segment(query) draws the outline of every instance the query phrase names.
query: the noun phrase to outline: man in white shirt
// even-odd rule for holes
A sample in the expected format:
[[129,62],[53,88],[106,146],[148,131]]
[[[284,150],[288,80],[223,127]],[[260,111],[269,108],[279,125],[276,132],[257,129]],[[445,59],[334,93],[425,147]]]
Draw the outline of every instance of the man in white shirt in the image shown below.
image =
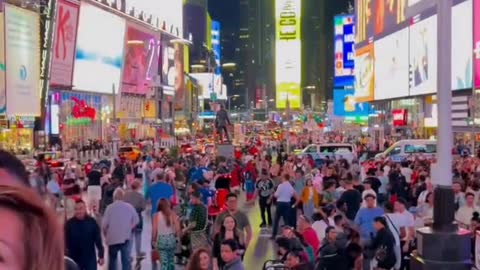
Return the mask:
[[402,257],[402,269],[406,266],[404,265],[410,262],[403,260],[404,257],[409,255],[410,242],[414,240],[415,226],[415,220],[413,214],[407,211],[407,202],[403,198],[399,198],[395,203],[395,212],[398,213],[398,222],[400,226],[400,230],[405,230],[405,237],[401,238]]
[[278,186],[274,194],[276,200],[277,198],[275,215],[273,224],[272,239],[276,239],[275,238],[278,232],[279,223],[281,218],[283,218],[284,224],[294,227],[297,224],[292,224],[296,218],[291,216],[296,214],[296,211],[292,211],[292,207],[295,208],[295,204],[292,204],[292,199],[295,199],[295,201],[298,201],[298,197],[295,190],[290,182],[290,177],[288,174],[284,174],[281,178],[281,182]]
[[460,207],[456,213],[455,218],[455,220],[460,224],[458,225],[463,226],[467,229],[470,225],[472,217],[474,212],[476,212],[480,213],[480,208],[478,208],[475,204],[475,196],[472,192],[467,192],[465,195],[465,201],[466,201],[465,205]]
[[407,183],[411,183],[411,177],[413,173],[413,171],[408,167],[408,163],[404,162],[403,164],[402,162],[402,168],[400,170],[402,175],[404,176]]

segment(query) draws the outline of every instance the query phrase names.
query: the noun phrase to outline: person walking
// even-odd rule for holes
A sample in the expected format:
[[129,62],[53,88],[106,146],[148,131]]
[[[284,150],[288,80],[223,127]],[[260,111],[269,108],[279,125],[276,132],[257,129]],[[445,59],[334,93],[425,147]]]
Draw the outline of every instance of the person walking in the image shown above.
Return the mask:
[[[70,257],[78,266],[79,270],[97,270],[97,262],[101,267],[104,263],[104,249],[102,241],[101,232],[100,228],[94,218],[88,215],[85,203],[82,201],[77,201],[75,204],[75,216],[66,221],[64,228],[65,231],[66,255]],[[95,252],[96,249],[98,253],[98,262]]]
[[288,174],[284,174],[281,181],[282,181],[278,186],[276,192],[275,190],[274,196],[277,200],[276,205],[276,210],[274,219],[272,235],[271,239],[275,239],[278,232],[279,223],[281,218],[283,218],[285,224],[293,227],[295,224],[291,221],[294,220],[291,216],[293,212],[297,213],[290,208],[295,207],[295,205],[292,206],[292,199],[298,202],[298,197],[295,190],[290,182],[290,177]]
[[256,186],[256,195],[259,199],[260,212],[262,220],[260,227],[272,226],[272,221],[271,208],[274,190],[275,187],[273,182],[270,178],[266,169],[263,169],[259,181],[257,181]]
[[[180,225],[179,220],[174,211],[172,211],[169,201],[165,199],[161,199],[157,206],[158,211],[156,213],[153,218],[152,233],[152,247],[155,247],[159,251],[160,263],[160,269],[165,270],[175,270],[175,262],[174,260],[176,247],[177,245],[176,240],[180,238]],[[152,268],[156,270],[156,261]]]
[[137,179],[131,183],[131,190],[126,192],[124,197],[124,201],[128,203],[134,207],[137,213],[139,218],[139,222],[137,226],[133,229],[133,235],[131,243],[133,244],[133,239],[135,243],[135,249],[137,258],[142,258],[145,256],[145,252],[141,251],[142,245],[143,217],[142,214],[146,207],[146,201],[144,197],[140,192],[141,183]]
[[229,140],[230,142],[229,134],[227,129],[227,125],[231,125],[230,119],[229,118],[228,113],[225,109],[224,104],[220,105],[220,110],[216,112],[215,127],[216,128],[221,142],[223,142],[223,132],[225,132],[225,136],[228,142]]
[[121,255],[122,270],[131,270],[130,244],[130,240],[132,236],[132,230],[136,227],[139,222],[138,214],[133,206],[123,201],[125,193],[121,188],[117,188],[113,193],[114,202],[106,208],[102,223],[102,227],[105,235],[106,244],[108,247],[108,254],[109,258],[108,265],[108,270],[117,270],[117,257],[119,251]]

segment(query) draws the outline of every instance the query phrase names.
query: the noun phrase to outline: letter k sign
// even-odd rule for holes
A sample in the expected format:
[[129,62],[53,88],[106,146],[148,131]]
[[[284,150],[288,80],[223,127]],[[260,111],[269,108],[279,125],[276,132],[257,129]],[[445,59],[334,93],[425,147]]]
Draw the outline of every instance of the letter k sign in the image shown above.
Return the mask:
[[61,5],[60,4],[59,8],[56,33],[57,35],[57,41],[55,45],[55,58],[61,58],[63,61],[66,57],[67,51],[67,45],[68,35],[71,33],[68,33],[69,29],[68,24],[70,17],[70,11],[65,8],[65,6]]

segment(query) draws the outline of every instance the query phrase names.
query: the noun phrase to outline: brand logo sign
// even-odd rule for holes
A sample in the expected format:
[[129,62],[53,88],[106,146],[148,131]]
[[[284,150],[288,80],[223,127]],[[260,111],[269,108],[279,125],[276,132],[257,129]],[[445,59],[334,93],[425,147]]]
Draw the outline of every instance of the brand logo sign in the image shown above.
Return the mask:
[[55,33],[52,51],[52,57],[50,83],[51,85],[70,86],[72,85],[72,77],[74,64],[75,50],[75,44],[77,31],[77,27],[79,7],[78,5],[66,0],[59,0],[56,17]]
[[408,111],[405,109],[399,109],[397,110],[392,110],[393,126],[406,126],[408,121]]

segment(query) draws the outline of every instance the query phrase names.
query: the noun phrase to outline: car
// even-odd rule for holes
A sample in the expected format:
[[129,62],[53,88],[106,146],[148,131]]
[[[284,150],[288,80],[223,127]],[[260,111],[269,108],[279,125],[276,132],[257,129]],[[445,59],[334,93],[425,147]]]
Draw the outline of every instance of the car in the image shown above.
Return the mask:
[[141,157],[142,153],[140,149],[138,147],[134,146],[123,146],[119,148],[118,153],[121,159],[122,158],[127,159],[127,160],[136,161]]
[[346,143],[326,143],[322,144],[313,144],[309,145],[305,148],[299,153],[296,155],[301,158],[309,154],[315,161],[325,159],[328,157],[337,159],[337,160],[341,158],[346,159],[350,164],[356,157],[356,149],[355,145]]

